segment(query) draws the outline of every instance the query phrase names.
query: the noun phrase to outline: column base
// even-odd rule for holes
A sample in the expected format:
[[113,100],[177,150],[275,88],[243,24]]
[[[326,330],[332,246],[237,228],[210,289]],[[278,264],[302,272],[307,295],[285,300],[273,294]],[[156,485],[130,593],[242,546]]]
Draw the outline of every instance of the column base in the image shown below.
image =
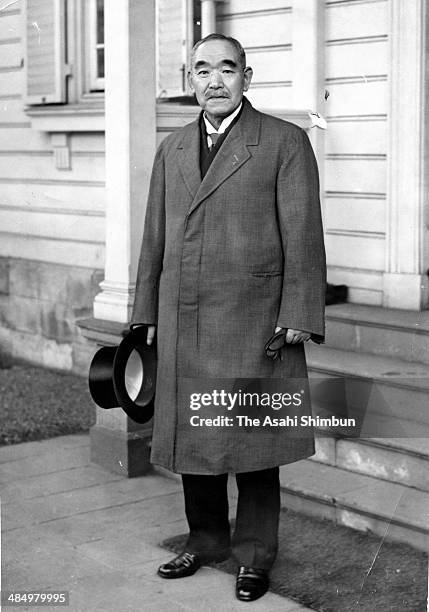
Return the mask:
[[419,311],[428,308],[429,304],[429,289],[428,276],[424,275],[393,273],[385,273],[383,276],[383,306],[389,308],[405,309]]
[[95,425],[90,430],[90,456],[91,462],[95,463],[110,471],[123,475],[125,477],[135,477],[144,475],[150,470],[150,450],[151,428],[146,431],[130,432],[118,431]]
[[104,280],[100,284],[101,292],[95,296],[93,307],[94,318],[97,319],[125,323],[130,320],[131,316],[134,299],[135,286],[125,283],[115,283]]
[[[149,459],[150,453],[150,442],[152,434],[152,423],[139,424],[129,419],[121,408],[104,409],[97,407],[96,414],[96,423],[90,430],[90,445],[91,461],[110,471],[129,477],[140,476],[148,472],[150,465]],[[85,319],[77,322],[82,334],[87,340],[94,342],[94,354],[99,346],[118,346],[122,339],[122,333],[128,326],[120,322],[92,319]]]

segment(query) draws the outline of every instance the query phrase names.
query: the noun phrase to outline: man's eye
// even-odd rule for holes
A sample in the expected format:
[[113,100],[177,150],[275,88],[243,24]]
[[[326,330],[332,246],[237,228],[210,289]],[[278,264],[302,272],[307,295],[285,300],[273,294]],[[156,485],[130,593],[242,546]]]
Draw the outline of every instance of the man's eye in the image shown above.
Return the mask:
[[198,76],[206,76],[208,75],[208,71],[206,70],[201,70],[197,72]]
[[232,74],[234,72],[230,69],[223,69],[223,72],[228,74]]

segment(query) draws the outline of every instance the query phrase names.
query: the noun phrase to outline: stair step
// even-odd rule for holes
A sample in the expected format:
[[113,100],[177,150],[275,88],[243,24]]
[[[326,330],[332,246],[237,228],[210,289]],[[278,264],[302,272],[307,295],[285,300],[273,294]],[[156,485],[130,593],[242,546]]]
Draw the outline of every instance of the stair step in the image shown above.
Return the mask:
[[409,444],[404,447],[402,439],[377,439],[365,440],[335,438],[319,435],[316,439],[316,453],[311,460],[343,469],[411,487],[424,491],[429,492],[429,439],[419,439],[407,440]]
[[313,404],[316,414],[322,415],[324,408],[331,406],[330,411],[334,414],[351,417],[357,416],[360,426],[360,438],[418,438],[429,437],[429,368],[426,364],[409,362],[395,358],[366,354],[320,346],[308,345],[306,349],[307,359],[310,375]]
[[326,309],[326,332],[327,346],[334,348],[401,358],[406,361],[422,362],[429,365],[429,310],[420,312],[352,304],[329,305]]
[[408,543],[418,549],[429,553],[429,495],[425,492],[398,484],[379,480],[370,476],[355,473],[309,460],[305,460],[281,467],[280,474],[282,489],[282,505],[296,511],[332,520],[338,524],[342,524],[361,531],[371,531],[387,539]]

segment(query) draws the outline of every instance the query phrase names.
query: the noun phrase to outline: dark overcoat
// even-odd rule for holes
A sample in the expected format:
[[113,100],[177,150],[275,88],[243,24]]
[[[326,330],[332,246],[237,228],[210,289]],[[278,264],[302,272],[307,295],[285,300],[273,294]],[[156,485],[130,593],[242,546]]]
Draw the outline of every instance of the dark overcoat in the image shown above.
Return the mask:
[[[259,112],[244,98],[241,116],[228,135],[202,181],[199,166],[200,131],[198,119],[167,137],[157,151],[152,174],[138,274],[132,322],[157,324],[158,371],[151,461],[179,473],[212,474],[260,470],[299,460],[314,453],[314,439],[308,433],[301,439],[287,427],[190,426],[190,417],[200,414],[189,409],[189,379],[273,378],[278,379],[307,378],[304,344],[288,345],[281,361],[272,361],[264,354],[264,345],[277,326],[305,330],[321,341],[324,335],[325,257],[319,198],[318,172],[311,145],[305,132],[295,125]],[[303,409],[310,410],[306,399]],[[220,408],[211,414],[220,416]],[[233,415],[224,410],[221,415]]]

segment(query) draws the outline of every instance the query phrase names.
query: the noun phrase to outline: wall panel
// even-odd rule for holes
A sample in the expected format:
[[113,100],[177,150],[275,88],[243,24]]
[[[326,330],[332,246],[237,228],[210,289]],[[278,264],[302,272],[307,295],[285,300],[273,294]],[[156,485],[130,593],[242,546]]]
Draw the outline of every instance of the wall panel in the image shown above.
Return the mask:
[[21,42],[20,38],[9,38],[7,39],[0,40],[0,70],[2,70],[13,67],[21,67],[22,53]]
[[292,14],[287,10],[274,13],[265,12],[261,14],[256,13],[253,15],[242,14],[226,18],[219,18],[218,22],[219,30],[223,33],[237,38],[245,48],[249,47],[265,45],[268,43],[272,45],[282,45],[291,43]]
[[292,1],[282,0],[265,0],[262,2],[259,0],[229,0],[219,3],[218,8],[218,15],[254,11],[291,8]]
[[[22,34],[22,27],[20,11],[14,10],[4,10],[0,12],[0,40],[7,40],[13,38],[21,38]],[[19,2],[14,3],[19,6],[20,2]]]
[[292,74],[293,70],[292,63],[292,54],[290,48],[263,47],[259,47],[253,51],[246,51],[247,64],[253,68],[253,76],[252,83],[255,84],[262,82],[292,81]]
[[327,46],[325,59],[326,63],[326,78],[339,77],[377,75],[386,75],[388,71],[388,60],[389,50],[387,38],[373,42],[329,45]]
[[362,154],[371,155],[385,155],[387,150],[387,123],[385,119],[380,119],[376,121],[332,121],[328,123],[328,130],[326,134],[325,149],[327,155],[333,154],[342,155]]
[[0,256],[32,260],[30,261],[52,262],[72,266],[79,266],[93,269],[100,268],[104,268],[104,258],[105,252],[104,245],[51,239],[47,238],[31,238],[14,234],[8,234],[4,233],[1,235],[0,248]]
[[382,114],[386,114],[388,110],[388,85],[386,81],[373,81],[360,78],[352,82],[342,82],[326,81],[326,88],[329,92],[329,96],[326,107],[326,112],[328,116],[373,115]]
[[39,207],[56,209],[100,211],[104,211],[105,205],[105,192],[104,187],[94,183],[73,184],[62,182],[46,181],[38,183],[32,182],[25,183],[21,180],[13,181],[3,179],[0,183],[0,205],[35,208]]
[[334,191],[356,193],[386,193],[386,160],[374,160],[366,158],[356,159],[334,159],[328,158],[325,162],[325,187],[326,191]]
[[386,222],[386,201],[383,199],[359,199],[335,197],[337,198],[326,198],[325,202],[324,217],[324,226],[327,231],[331,229],[348,230],[354,230],[362,232],[366,232],[373,231],[381,233],[385,232]]
[[386,26],[388,18],[388,4],[387,0],[370,0],[366,2],[337,2],[328,0],[326,4],[327,11],[326,18],[326,36],[327,40],[334,40],[357,37],[381,35],[386,33]]
[[0,226],[5,233],[30,237],[47,237],[58,240],[94,243],[104,244],[105,235],[105,226],[104,217],[100,216],[61,214],[54,211],[46,211],[42,213],[35,211],[22,214],[22,210],[2,209],[0,205]]
[[36,151],[34,155],[28,155],[23,152],[13,154],[13,162],[6,156],[0,154],[0,179],[23,179],[27,182],[31,182],[33,179],[63,181],[67,184],[74,181],[103,182],[105,174],[104,165],[104,158],[87,153],[84,156],[71,154],[71,170],[60,170],[56,168],[52,153],[50,155],[38,155]]
[[355,268],[380,271],[384,270],[385,257],[384,253],[385,239],[370,236],[360,235],[348,235],[334,234],[326,232],[325,242],[326,250],[329,265],[343,267]]
[[248,93],[248,97],[252,104],[259,110],[263,111],[271,109],[285,110],[288,109],[293,108],[293,95],[291,87],[273,87],[268,86],[264,87],[251,88]]

